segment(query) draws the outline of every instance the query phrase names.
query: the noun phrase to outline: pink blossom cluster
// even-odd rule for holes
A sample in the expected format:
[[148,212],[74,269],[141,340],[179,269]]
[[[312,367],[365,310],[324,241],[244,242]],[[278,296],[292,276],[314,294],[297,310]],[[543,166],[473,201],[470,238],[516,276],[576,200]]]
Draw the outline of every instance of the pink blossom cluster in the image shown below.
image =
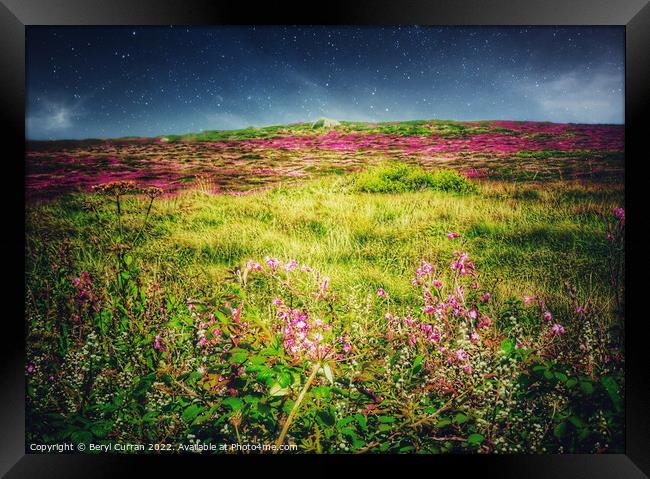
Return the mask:
[[463,252],[455,251],[454,253],[455,259],[452,260],[450,264],[450,268],[455,271],[462,276],[467,275],[477,276],[473,262],[469,258],[468,254]]
[[441,338],[441,334],[438,328],[430,324],[408,315],[400,318],[399,316],[387,313],[385,317],[387,321],[387,339],[392,340],[403,337],[407,339],[409,345],[413,347],[419,343],[428,344],[440,343]]
[[94,294],[92,288],[92,284],[89,273],[85,271],[82,271],[79,276],[72,279],[72,285],[76,288],[77,292],[77,298],[81,300],[85,300],[90,301],[94,300]]
[[153,349],[160,351],[164,351],[165,349],[164,345],[163,344],[163,340],[160,334],[159,334],[157,335],[156,335],[153,341]]
[[460,348],[453,351],[441,346],[440,351],[446,358],[446,363],[452,365],[450,364],[455,364],[459,366],[463,369],[466,374],[471,374],[472,370],[469,354],[464,349]]
[[[546,308],[545,300],[536,296],[524,296],[524,304],[529,305],[536,303],[540,309],[543,322],[550,325],[548,332],[548,336],[558,336],[565,334],[566,330],[561,324],[556,322],[551,311]],[[580,314],[584,314],[585,310],[584,306],[578,306],[576,309],[576,313]]]
[[625,224],[625,209],[621,207],[617,207],[612,210],[612,211],[616,218],[618,218],[620,224],[623,225]]
[[[283,346],[286,352],[295,360],[307,359],[313,361],[324,359],[335,352],[335,348],[327,338],[331,331],[331,326],[325,323],[322,319],[310,317],[308,311],[288,307],[281,299],[277,298],[272,303],[276,308],[276,316],[283,321],[281,330]],[[340,338],[344,350],[350,350],[352,345],[344,338]]]
[[[299,265],[297,261],[294,259],[284,262],[274,257],[267,256],[264,260],[263,264],[252,259],[247,260],[245,267],[248,271],[257,271],[255,272],[263,271],[265,266],[269,272],[275,272],[281,270],[283,270],[288,273],[297,270]],[[312,268],[306,265],[302,265],[299,271],[306,272],[313,272]]]
[[423,285],[427,281],[432,278],[434,271],[434,267],[430,264],[424,260],[423,260],[418,268],[417,267],[415,274],[417,275],[411,281],[413,285]]
[[[206,321],[199,322],[197,333],[198,338],[197,343],[197,348],[207,348],[215,345],[221,340],[222,332],[217,326],[217,319],[213,313],[209,313]],[[233,311],[233,317],[235,314]],[[239,311],[235,309],[234,311]]]
[[[72,279],[72,284],[77,293],[76,298],[77,305],[83,310],[87,311],[89,308],[96,312],[99,310],[99,306],[98,299],[94,293],[91,279],[89,273],[85,271],[82,271],[79,276]],[[75,313],[75,319],[79,320],[79,313]]]

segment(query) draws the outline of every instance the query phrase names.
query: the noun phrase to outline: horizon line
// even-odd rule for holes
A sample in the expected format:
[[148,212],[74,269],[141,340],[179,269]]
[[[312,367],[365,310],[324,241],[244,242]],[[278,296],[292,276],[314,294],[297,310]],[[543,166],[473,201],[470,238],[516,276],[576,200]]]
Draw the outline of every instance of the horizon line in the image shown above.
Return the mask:
[[268,128],[274,126],[288,126],[312,123],[322,119],[327,119],[334,120],[345,123],[364,123],[373,124],[402,123],[412,121],[431,121],[473,123],[504,121],[508,121],[520,123],[548,123],[561,125],[624,126],[625,122],[618,123],[588,122],[558,122],[546,120],[523,120],[501,119],[461,120],[431,118],[425,119],[392,120],[372,121],[337,120],[337,119],[322,116],[313,120],[290,122],[292,123],[271,123],[260,125],[250,125],[237,128],[225,128],[205,129],[189,131],[182,133],[169,133],[154,135],[130,135],[98,137],[70,138],[30,138],[25,134],[25,142],[31,142],[40,141],[44,142],[53,141],[81,141],[100,140],[151,139],[172,136],[180,136],[210,132],[222,132],[235,131],[247,129],[259,129]]

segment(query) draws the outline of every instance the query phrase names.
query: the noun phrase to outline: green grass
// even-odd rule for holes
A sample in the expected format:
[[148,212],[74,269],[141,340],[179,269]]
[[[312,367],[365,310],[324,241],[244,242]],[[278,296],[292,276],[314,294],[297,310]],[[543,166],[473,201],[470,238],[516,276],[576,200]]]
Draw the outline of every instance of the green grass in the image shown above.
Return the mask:
[[[279,187],[266,192],[237,197],[187,192],[177,197],[158,201],[154,206],[149,227],[151,236],[136,247],[141,251],[143,268],[153,275],[161,268],[169,275],[170,285],[184,285],[188,278],[200,278],[188,288],[219,288],[211,280],[224,277],[227,271],[249,259],[270,255],[314,265],[331,274],[343,295],[358,294],[358,285],[365,285],[365,293],[382,284],[408,284],[414,265],[423,258],[434,259],[447,257],[456,246],[445,237],[447,231],[458,232],[469,240],[468,248],[475,255],[488,282],[502,276],[508,280],[498,286],[516,295],[535,293],[562,300],[562,283],[569,280],[581,287],[594,282],[598,285],[598,303],[605,305],[612,304],[607,285],[605,226],[601,216],[622,202],[623,194],[620,188],[579,187],[561,182],[545,185],[544,189],[513,186],[507,183],[486,183],[478,187],[454,173],[428,173],[412,167],[398,165],[378,168],[361,174],[354,180],[325,178],[300,187]],[[72,241],[81,260],[77,269],[95,269],[102,266],[102,251],[108,244],[96,250],[87,238],[100,232],[94,215],[79,209],[83,197],[72,198],[32,209],[29,236],[33,254],[38,254],[42,234],[50,237],[57,231],[63,232],[55,241]],[[135,199],[126,204],[126,225],[137,229],[142,219],[127,212],[140,210]],[[102,224],[114,222],[111,204],[102,209]],[[449,183],[453,191],[475,190],[473,194],[460,194],[443,191]]]
[[[620,327],[619,290],[609,282],[611,246],[606,237],[612,209],[623,204],[623,186],[558,181],[541,184],[494,181],[472,182],[449,171],[428,172],[406,165],[384,164],[354,175],[335,175],[240,196],[215,195],[195,190],[157,199],[145,224],[146,197],[123,196],[119,221],[113,199],[89,194],[68,195],[55,201],[28,205],[26,226],[28,357],[38,368],[28,382],[28,433],[34,442],[103,440],[182,442],[189,432],[208,442],[235,442],[240,433],[268,442],[282,437],[278,425],[295,408],[300,389],[308,390],[312,363],[291,361],[269,331],[276,320],[271,303],[277,295],[327,321],[354,344],[359,358],[333,365],[335,381],[319,375],[289,431],[303,452],[365,450],[409,453],[414,446],[427,453],[458,451],[506,452],[539,451],[593,452],[596,438],[609,437],[612,451],[620,450],[622,376],[619,366],[600,362],[599,351],[620,351],[612,332]],[[437,362],[439,351],[386,340],[385,311],[421,316],[422,290],[410,284],[422,259],[439,268],[449,280],[449,261],[457,250],[468,252],[479,272],[480,290],[493,294],[488,305],[478,305],[496,321],[479,345],[470,344],[462,320],[447,345],[471,351],[474,372],[465,374]],[[247,280],[241,277],[248,259],[263,262],[267,256],[308,266],[330,278],[331,290],[323,301],[297,272],[276,275],[252,272]],[[205,355],[196,345],[197,332],[210,313],[225,332],[218,350]],[[538,296],[568,332],[564,337],[548,339],[537,307],[522,307],[523,296]],[[90,273],[96,310],[72,286],[82,271]],[[362,411],[375,403],[351,384],[360,380],[382,397],[377,414]],[[586,356],[578,348],[585,340],[594,341],[587,364],[596,364],[597,375],[590,377],[578,364]],[[456,389],[453,409],[446,411],[449,395],[433,386],[448,380]],[[535,408],[535,421],[545,424],[542,432],[530,430],[524,409]],[[576,304],[589,305],[589,330],[585,333],[584,318],[575,313]],[[410,423],[427,417],[435,425],[412,431]],[[232,308],[240,308],[248,329],[240,330]],[[498,424],[502,444],[488,438],[492,423]],[[226,377],[238,394],[213,386]],[[512,401],[496,409],[494,402],[513,391]],[[461,437],[460,442],[430,440],[431,435]],[[151,348],[155,337],[163,337],[165,350]],[[526,341],[530,350],[515,350],[514,339]],[[377,296],[378,287],[389,292],[389,303]],[[187,305],[195,301],[203,307],[190,314]],[[602,413],[611,432],[600,433]],[[242,341],[231,345],[228,334],[237,335]],[[495,381],[484,381],[486,374],[495,371]],[[447,232],[460,233],[461,238],[447,239]],[[567,400],[557,406],[558,393]],[[114,250],[122,242],[130,248]],[[228,425],[239,424],[236,434]]]
[[381,193],[401,193],[428,189],[446,192],[459,193],[468,193],[477,191],[476,185],[455,171],[441,170],[430,172],[418,166],[401,163],[388,163],[365,171],[355,179],[355,189],[360,192]]

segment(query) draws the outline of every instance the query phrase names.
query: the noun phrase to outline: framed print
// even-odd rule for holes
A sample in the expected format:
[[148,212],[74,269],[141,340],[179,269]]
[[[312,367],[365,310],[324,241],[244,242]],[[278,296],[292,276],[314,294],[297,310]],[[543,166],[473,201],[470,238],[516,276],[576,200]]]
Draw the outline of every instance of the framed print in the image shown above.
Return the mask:
[[4,2],[2,9],[4,116],[16,153],[6,158],[7,256],[23,259],[7,277],[7,325],[2,370],[4,408],[0,471],[10,477],[68,477],[92,467],[104,476],[145,464],[148,470],[182,462],[273,467],[276,461],[311,461],[314,454],[352,464],[416,463],[456,472],[490,468],[500,477],[645,477],[650,469],[641,282],[627,282],[631,268],[642,273],[643,253],[630,253],[628,226],[637,232],[641,211],[630,178],[641,178],[642,118],[646,117],[650,10],[645,2],[486,2],[332,3],[318,15],[275,5],[253,9],[230,2],[138,2]]

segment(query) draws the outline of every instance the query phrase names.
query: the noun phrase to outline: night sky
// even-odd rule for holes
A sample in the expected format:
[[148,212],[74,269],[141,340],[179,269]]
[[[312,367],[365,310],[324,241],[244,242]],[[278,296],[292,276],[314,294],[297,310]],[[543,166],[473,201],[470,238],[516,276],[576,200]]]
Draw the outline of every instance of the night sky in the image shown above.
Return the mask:
[[382,121],[418,119],[486,120],[492,119],[590,123],[624,123],[624,29],[617,27],[522,28],[518,27],[271,27],[173,27],[27,27],[27,138],[36,139],[85,138],[159,135],[309,121],[320,117],[357,121]]

